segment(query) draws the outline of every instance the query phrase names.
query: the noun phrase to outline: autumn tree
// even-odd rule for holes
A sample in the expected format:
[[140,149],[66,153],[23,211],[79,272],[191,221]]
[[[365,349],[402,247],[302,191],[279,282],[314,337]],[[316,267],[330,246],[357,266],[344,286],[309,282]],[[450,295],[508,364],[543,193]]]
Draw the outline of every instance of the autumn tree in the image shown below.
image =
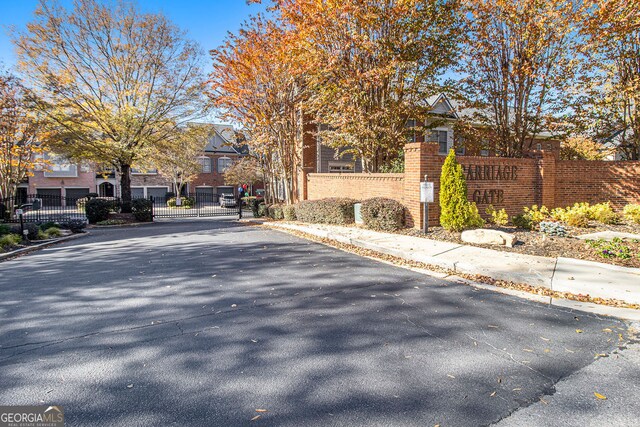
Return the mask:
[[237,123],[242,123],[247,132],[251,135],[249,143],[252,149],[263,165],[270,189],[282,187],[285,199],[289,203],[297,201],[297,180],[300,169],[300,156],[302,133],[302,102],[305,98],[305,89],[300,80],[291,52],[290,34],[287,28],[258,16],[247,22],[238,33],[229,35],[223,46],[211,52],[213,63],[213,71],[210,76],[211,92],[216,106],[220,109],[222,117]]
[[476,114],[472,119],[475,123],[491,129],[495,139],[496,149],[503,155],[511,157],[521,156],[533,146],[536,136],[553,125],[554,118],[562,108],[561,100],[573,77],[575,61],[574,57],[577,28],[582,12],[582,2],[561,0],[523,0],[515,2],[508,0],[465,0],[465,34],[468,38],[463,45],[464,58],[458,71],[466,76],[462,82],[466,97],[473,101],[469,106],[476,107]]
[[[16,77],[6,72],[0,72],[0,200],[5,199],[5,208],[11,210],[17,187],[26,178],[32,175],[34,169],[45,166],[46,162],[43,157],[44,147],[39,140],[43,133],[42,124],[35,107],[33,95]],[[5,215],[6,211],[0,214]]]
[[590,12],[585,14],[581,34],[584,42],[581,47],[580,77],[576,95],[569,107],[575,112],[576,122],[580,129],[600,141],[617,141],[619,150],[626,159],[640,160],[640,12],[640,0],[593,0],[588,3]]
[[41,98],[44,111],[56,130],[56,138],[51,141],[53,147],[71,158],[112,164],[120,173],[122,199],[126,202],[131,200],[130,169],[147,147],[153,146],[164,140],[186,121],[202,114],[203,104],[202,95],[204,87],[199,63],[200,49],[162,15],[141,13],[132,3],[121,1],[76,0],[72,11],[65,9],[56,2],[41,0],[33,21],[27,25],[27,31],[14,37],[19,57],[19,66]]
[[264,180],[262,169],[259,160],[251,156],[246,156],[235,162],[225,171],[224,175],[225,185],[241,185],[243,184],[254,185]]
[[560,152],[560,158],[564,160],[604,160],[609,155],[613,154],[612,150],[600,144],[585,136],[572,136],[574,137],[569,137],[562,141]]
[[328,125],[320,133],[323,143],[347,153],[351,152],[362,160],[364,172],[376,172],[395,158],[405,141],[405,125],[408,118],[423,119],[428,111],[423,100],[442,91],[440,76],[455,59],[459,35],[458,0],[354,0],[332,1],[300,0],[280,0],[275,2],[283,21],[292,28],[295,44],[295,54],[304,66],[305,83],[310,91],[310,99],[305,105],[316,117],[319,124]]
[[202,170],[202,165],[199,160],[204,154],[204,149],[212,134],[211,126],[203,124],[190,124],[185,126],[177,127],[161,141],[151,147],[147,147],[147,154],[139,164],[143,167],[157,169],[158,173],[172,181],[175,193],[179,197],[185,185],[193,181]]

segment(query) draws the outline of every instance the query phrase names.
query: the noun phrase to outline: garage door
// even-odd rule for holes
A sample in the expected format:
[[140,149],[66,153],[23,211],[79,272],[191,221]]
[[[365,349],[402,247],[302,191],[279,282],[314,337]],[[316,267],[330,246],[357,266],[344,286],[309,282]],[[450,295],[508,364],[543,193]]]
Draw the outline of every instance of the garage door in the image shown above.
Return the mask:
[[220,186],[216,188],[216,191],[218,195],[225,194],[234,194],[234,190],[232,186]]
[[147,197],[152,197],[155,199],[165,199],[166,193],[168,192],[168,188],[166,187],[147,187]]
[[144,188],[140,187],[132,187],[131,190],[131,194],[133,199],[144,198]]
[[87,196],[90,192],[88,188],[84,188],[82,189],[66,189],[66,194],[65,198],[66,202],[66,206],[71,206],[75,207],[78,199],[82,198]]
[[61,194],[61,188],[55,189],[37,189],[37,197],[42,200],[42,206],[62,206],[61,199],[62,201]]
[[217,194],[214,194],[214,187],[196,187],[196,201],[199,203],[211,203],[216,202],[218,198]]

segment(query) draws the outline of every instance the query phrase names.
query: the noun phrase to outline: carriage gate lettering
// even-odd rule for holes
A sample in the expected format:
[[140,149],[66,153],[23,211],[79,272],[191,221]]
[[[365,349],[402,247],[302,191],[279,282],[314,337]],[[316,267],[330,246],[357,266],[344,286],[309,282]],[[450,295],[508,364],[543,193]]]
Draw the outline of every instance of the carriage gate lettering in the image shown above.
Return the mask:
[[[467,182],[476,181],[516,181],[518,177],[518,167],[515,165],[485,165],[471,164],[466,166],[462,165]],[[504,201],[504,190],[499,188],[491,188],[482,190],[478,189],[474,190],[472,194],[472,200],[478,205],[482,204],[486,205],[491,204],[502,204]]]

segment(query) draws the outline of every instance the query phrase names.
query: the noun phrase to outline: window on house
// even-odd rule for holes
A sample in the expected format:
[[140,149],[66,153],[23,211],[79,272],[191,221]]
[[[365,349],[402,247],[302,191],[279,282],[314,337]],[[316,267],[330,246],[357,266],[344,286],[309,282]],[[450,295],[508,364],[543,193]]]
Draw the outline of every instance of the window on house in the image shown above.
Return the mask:
[[232,159],[227,157],[222,157],[217,160],[218,165],[218,172],[220,173],[224,173],[232,164]]
[[458,155],[465,155],[465,147],[463,146],[457,146],[455,149],[455,154]]
[[480,156],[487,157],[489,156],[489,150],[487,149],[481,149],[480,152]]
[[429,136],[429,142],[437,142],[439,145],[439,154],[447,154],[448,148],[448,131],[444,130],[432,130]]
[[201,169],[201,173],[211,173],[212,171],[212,159],[208,157],[204,156],[198,158],[198,162],[200,163]]
[[136,175],[154,175],[158,173],[157,169],[147,169],[135,168],[131,168],[131,174]]
[[328,166],[329,170],[329,173],[350,173],[354,172],[354,164],[349,162],[329,162]]
[[66,159],[62,157],[54,155],[47,153],[44,158],[49,162],[44,173],[44,177],[78,177],[78,169],[77,165],[71,163]]
[[407,142],[416,142],[416,134],[415,130],[416,124],[416,120],[414,119],[408,119],[405,125]]

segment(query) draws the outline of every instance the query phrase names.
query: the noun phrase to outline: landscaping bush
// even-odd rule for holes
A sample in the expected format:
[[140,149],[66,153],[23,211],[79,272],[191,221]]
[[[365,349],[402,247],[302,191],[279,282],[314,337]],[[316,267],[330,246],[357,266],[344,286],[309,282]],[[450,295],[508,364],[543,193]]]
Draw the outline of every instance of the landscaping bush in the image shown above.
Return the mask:
[[606,202],[593,205],[590,210],[592,219],[593,219],[603,224],[616,224],[620,222],[620,217],[617,213],[613,211],[610,202]]
[[500,226],[504,226],[508,225],[509,221],[509,217],[505,209],[496,210],[493,205],[489,205],[486,210],[487,215],[490,215],[490,221],[494,224]]
[[46,232],[48,229],[58,227],[58,224],[54,222],[50,221],[46,222],[39,224],[40,229]]
[[260,203],[258,206],[257,217],[264,217],[268,215],[268,206],[264,203]]
[[539,225],[540,232],[553,236],[563,237],[567,237],[568,234],[566,230],[565,226],[557,222],[546,221],[542,221]]
[[395,200],[386,198],[379,197],[369,199],[362,202],[361,207],[361,213],[363,222],[366,227],[374,230],[393,231],[398,230],[404,227],[404,206]]
[[259,213],[259,207],[262,203],[264,206],[264,201],[261,199],[254,198],[256,199],[251,200],[249,204],[250,207],[254,218],[258,218],[260,216]]
[[484,223],[478,212],[477,206],[473,203],[469,203],[467,196],[467,186],[462,167],[457,161],[454,150],[452,148],[443,165],[440,178],[440,187],[439,202],[441,211],[440,216],[440,224],[446,229],[450,231],[461,231],[465,229],[476,227]]
[[80,233],[85,229],[87,225],[85,221],[77,219],[73,219],[67,221],[60,224],[62,228],[67,229],[74,233]]
[[[134,217],[137,221],[146,222],[153,222],[153,204],[151,200],[145,199],[134,199],[132,202],[131,211]],[[186,199],[194,199],[192,198],[183,198]]]
[[4,250],[8,249],[14,246],[17,246],[21,241],[21,236],[17,234],[13,234],[9,233],[4,235],[0,238],[0,247]]
[[354,210],[353,206],[357,200],[346,198],[327,198],[319,200],[308,200],[302,201],[295,205],[295,213],[297,220],[310,223],[320,223],[341,225],[354,223]]
[[286,205],[284,206],[283,207],[283,215],[285,220],[290,221],[294,221],[296,220],[295,207],[294,205]]
[[44,232],[49,238],[60,237],[62,234],[60,228],[56,227],[48,227]]
[[0,224],[0,236],[3,236],[9,234],[11,231],[11,227],[5,224]]
[[[41,232],[40,228],[34,223],[24,223],[24,230],[28,230],[27,238],[30,240],[37,240],[39,232]],[[13,225],[10,232],[17,235],[22,236],[22,233],[20,225]]]
[[127,224],[127,221],[119,219],[109,219],[107,220],[98,222],[96,225],[101,226],[118,225]]
[[640,225],[640,204],[627,204],[623,209],[623,214],[626,219],[636,223]]
[[[181,208],[190,209],[194,206],[195,206],[196,202],[194,197],[181,197]],[[176,197],[172,197],[167,200],[167,206],[175,208],[176,206]],[[145,199],[136,199],[139,200],[147,200]],[[133,210],[133,205],[132,208]]]
[[539,224],[544,221],[550,218],[550,211],[544,206],[531,205],[533,206],[531,208],[527,207],[523,207],[523,213],[516,216],[512,218],[512,222],[516,227],[526,229],[532,230],[537,229]]
[[105,199],[97,198],[92,198],[86,202],[85,209],[87,218],[90,224],[94,224],[101,221],[108,219],[109,214],[113,206],[113,202]]
[[267,209],[269,218],[277,220],[281,220],[284,219],[283,210],[283,206],[279,204],[271,204],[273,205],[269,205]]

